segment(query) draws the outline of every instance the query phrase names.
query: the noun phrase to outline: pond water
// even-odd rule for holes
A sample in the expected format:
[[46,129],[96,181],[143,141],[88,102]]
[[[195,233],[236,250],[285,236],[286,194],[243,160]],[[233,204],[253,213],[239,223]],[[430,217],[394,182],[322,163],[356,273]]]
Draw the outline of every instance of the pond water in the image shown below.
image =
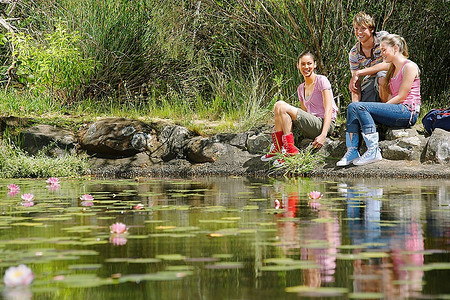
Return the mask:
[[[211,177],[190,179],[144,178],[125,180],[78,180],[60,179],[60,185],[48,186],[45,180],[0,180],[0,287],[3,298],[12,299],[114,299],[127,297],[131,299],[294,299],[311,297],[342,299],[380,299],[435,298],[450,299],[450,180],[346,179],[275,179],[232,177]],[[11,287],[3,282],[7,268],[25,264],[34,273],[34,281],[26,287]],[[115,223],[126,224],[125,232],[110,233],[118,227]],[[12,182],[21,188],[15,192],[6,188]]]

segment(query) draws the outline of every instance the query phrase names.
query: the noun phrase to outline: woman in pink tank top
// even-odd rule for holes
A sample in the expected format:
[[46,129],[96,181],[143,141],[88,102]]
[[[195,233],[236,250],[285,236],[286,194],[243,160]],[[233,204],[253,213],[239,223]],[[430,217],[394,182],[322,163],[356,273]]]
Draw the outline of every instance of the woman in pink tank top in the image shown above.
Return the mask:
[[[421,104],[419,70],[418,66],[413,62],[408,59],[408,51],[406,41],[401,37],[394,34],[389,34],[381,38],[381,52],[384,61],[390,64],[387,75],[380,88],[384,88],[389,95],[386,103],[355,102],[350,104],[347,111],[347,122],[346,141],[347,151],[341,160],[337,162],[337,166],[345,166],[351,163],[355,165],[363,165],[381,160],[382,159],[381,152],[378,146],[379,136],[376,130],[376,123],[384,124],[390,127],[403,128],[408,128],[416,123]],[[367,151],[360,157],[358,150],[359,133],[361,131],[367,147]]]

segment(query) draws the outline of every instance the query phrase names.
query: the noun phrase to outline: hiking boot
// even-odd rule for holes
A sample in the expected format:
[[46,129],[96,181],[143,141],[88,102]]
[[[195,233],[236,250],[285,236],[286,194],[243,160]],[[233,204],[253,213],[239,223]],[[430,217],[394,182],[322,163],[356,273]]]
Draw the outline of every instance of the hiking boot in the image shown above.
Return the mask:
[[378,146],[378,142],[379,138],[378,132],[374,132],[376,133],[367,134],[367,135],[363,133],[362,135],[366,143],[367,148],[368,148],[366,152],[357,160],[353,162],[353,164],[359,166],[364,165],[382,160],[381,152]]
[[335,164],[338,166],[346,166],[359,159],[360,155],[358,151],[358,147],[359,137],[357,133],[348,133],[347,131],[346,136],[346,141],[347,151],[340,161],[339,161]]
[[262,156],[261,155],[261,160],[264,161],[270,161],[276,158],[277,154],[284,151],[282,139],[283,133],[283,131],[280,131],[276,132],[272,132],[271,134],[273,143],[268,153]]
[[286,151],[285,155],[288,156],[293,156],[299,154],[299,150],[298,149],[295,145],[294,142],[294,138],[293,133],[289,133],[291,134],[284,135],[282,136],[283,146],[284,147]]

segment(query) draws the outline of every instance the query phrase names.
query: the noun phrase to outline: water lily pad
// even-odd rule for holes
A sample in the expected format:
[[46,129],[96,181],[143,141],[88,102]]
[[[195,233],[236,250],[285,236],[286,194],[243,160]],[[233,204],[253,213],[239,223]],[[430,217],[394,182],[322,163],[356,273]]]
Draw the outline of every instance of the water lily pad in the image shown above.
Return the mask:
[[284,290],[289,293],[298,293],[302,295],[313,296],[317,297],[326,296],[332,297],[335,296],[340,296],[348,292],[348,288],[330,287],[323,287],[315,288],[307,286],[294,286],[292,287],[288,287]]
[[146,274],[136,274],[126,275],[119,278],[119,282],[121,283],[126,282],[132,282],[139,283],[143,281],[162,281],[179,280],[187,276],[192,274],[192,272],[188,271],[178,271],[180,272],[172,271],[165,271],[163,272],[152,273]]
[[93,270],[101,268],[103,266],[100,264],[79,264],[75,265],[69,265],[69,269],[72,270]]
[[169,261],[184,260],[185,258],[186,257],[179,254],[159,254],[161,255],[156,255],[156,258]]
[[357,293],[351,293],[347,296],[351,299],[382,299],[384,298],[384,294],[380,293],[370,292],[359,292]]
[[242,263],[238,262],[217,262],[217,263],[206,265],[205,264],[205,269],[240,269],[244,267],[244,266]]

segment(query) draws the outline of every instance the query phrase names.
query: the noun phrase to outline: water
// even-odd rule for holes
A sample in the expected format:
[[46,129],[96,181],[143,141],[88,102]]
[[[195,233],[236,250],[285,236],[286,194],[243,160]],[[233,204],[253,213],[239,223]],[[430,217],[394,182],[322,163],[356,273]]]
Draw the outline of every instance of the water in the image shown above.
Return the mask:
[[[337,299],[365,299],[450,298],[450,265],[449,261],[450,221],[450,180],[358,180],[290,179],[282,180],[233,177],[216,177],[189,179],[85,180],[62,180],[58,189],[47,188],[45,180],[0,180],[0,277],[11,266],[25,264],[33,271],[35,278],[30,287],[10,288],[1,283],[0,288],[4,299],[32,299],[115,299],[127,297],[131,299],[297,299],[301,296]],[[125,223],[129,231],[122,234],[110,233],[110,226],[117,222]],[[20,185],[20,193],[9,195],[6,186],[11,183]],[[34,195],[33,206],[20,198],[26,192]],[[310,191],[318,191],[323,196],[315,201],[307,196]],[[94,196],[94,201],[83,201],[79,198],[87,194]]]

